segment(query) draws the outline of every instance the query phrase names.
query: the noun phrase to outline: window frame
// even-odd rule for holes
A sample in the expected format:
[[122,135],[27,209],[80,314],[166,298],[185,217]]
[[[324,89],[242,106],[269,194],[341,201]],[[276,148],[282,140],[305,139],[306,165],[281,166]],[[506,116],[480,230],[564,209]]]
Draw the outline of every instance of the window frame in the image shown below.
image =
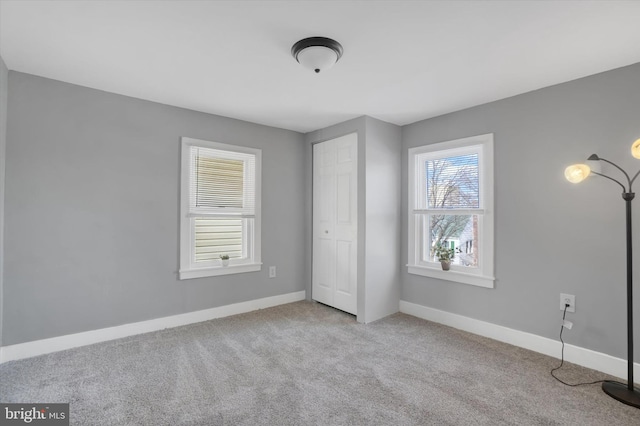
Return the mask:
[[[489,288],[494,288],[494,163],[493,154],[493,133],[464,138],[411,148],[408,151],[408,260],[407,273]],[[426,179],[424,162],[431,159],[467,154],[478,153],[479,203],[478,208],[429,209],[420,207],[426,193]],[[437,214],[463,214],[478,215],[478,267],[469,267],[452,264],[450,271],[443,271],[439,262],[424,260],[423,225],[430,212]],[[423,166],[419,167],[419,161]]]
[[[260,149],[190,138],[181,137],[180,221],[180,261],[179,280],[260,271],[262,266],[261,259],[261,179],[262,153]],[[192,166],[191,153],[191,147],[198,147],[212,149],[255,157],[255,169],[253,173],[255,177],[254,200],[254,215],[250,217],[242,214],[209,213],[206,217],[235,217],[243,219],[243,245],[242,249],[247,258],[240,259],[231,259],[228,266],[223,266],[221,260],[214,260],[195,264],[195,218],[204,216],[193,215],[190,207]]]

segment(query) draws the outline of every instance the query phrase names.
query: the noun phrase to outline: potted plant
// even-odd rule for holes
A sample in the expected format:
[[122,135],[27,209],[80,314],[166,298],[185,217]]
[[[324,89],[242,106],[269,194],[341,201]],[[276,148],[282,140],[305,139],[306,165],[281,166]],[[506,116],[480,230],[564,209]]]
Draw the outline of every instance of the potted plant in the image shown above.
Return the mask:
[[435,247],[435,254],[440,262],[443,270],[446,271],[450,270],[451,261],[454,257],[454,253],[455,253],[454,249],[450,248],[449,249],[446,245],[438,244]]
[[221,255],[220,254],[221,263],[222,261],[222,266],[227,267],[229,263],[229,255],[225,254]]

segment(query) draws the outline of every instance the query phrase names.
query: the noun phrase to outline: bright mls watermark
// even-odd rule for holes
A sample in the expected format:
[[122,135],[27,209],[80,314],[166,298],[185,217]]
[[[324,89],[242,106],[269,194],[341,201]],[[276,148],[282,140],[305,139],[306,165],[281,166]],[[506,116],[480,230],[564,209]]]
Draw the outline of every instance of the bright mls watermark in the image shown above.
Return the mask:
[[0,426],[8,425],[21,425],[28,424],[40,426],[69,426],[69,403],[54,403],[50,404],[36,403],[0,403]]

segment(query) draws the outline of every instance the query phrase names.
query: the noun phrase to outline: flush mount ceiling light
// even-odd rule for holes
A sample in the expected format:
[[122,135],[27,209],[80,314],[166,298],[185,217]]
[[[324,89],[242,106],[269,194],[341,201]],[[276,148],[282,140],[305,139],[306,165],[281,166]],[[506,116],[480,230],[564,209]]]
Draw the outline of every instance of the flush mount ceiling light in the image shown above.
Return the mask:
[[342,45],[333,39],[322,37],[311,37],[300,40],[292,46],[291,52],[293,56],[300,64],[316,73],[329,69],[339,60],[342,55],[343,51]]

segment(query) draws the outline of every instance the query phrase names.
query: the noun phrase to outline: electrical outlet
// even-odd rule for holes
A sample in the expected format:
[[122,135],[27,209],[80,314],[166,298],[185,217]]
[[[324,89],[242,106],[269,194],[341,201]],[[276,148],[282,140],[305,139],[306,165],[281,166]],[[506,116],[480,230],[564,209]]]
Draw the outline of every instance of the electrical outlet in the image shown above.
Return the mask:
[[276,266],[270,266],[269,269],[269,278],[275,278],[276,276]]
[[560,310],[564,311],[565,307],[566,304],[570,305],[569,306],[566,311],[568,312],[575,313],[575,295],[564,294],[560,294]]

